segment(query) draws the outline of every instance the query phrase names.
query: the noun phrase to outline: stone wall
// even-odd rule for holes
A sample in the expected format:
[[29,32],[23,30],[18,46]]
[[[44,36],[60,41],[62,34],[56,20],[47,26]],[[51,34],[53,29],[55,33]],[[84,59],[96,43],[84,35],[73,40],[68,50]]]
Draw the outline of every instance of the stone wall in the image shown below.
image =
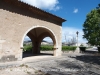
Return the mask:
[[[1,3],[0,4],[0,34],[1,38],[0,40],[5,40],[5,42],[4,43],[0,43],[2,46],[2,48],[0,50],[0,62],[2,61],[7,62],[5,61],[10,61],[21,60],[22,58],[22,52],[21,45],[23,38],[24,35],[27,30],[33,27],[33,28],[36,27],[46,27],[53,31],[53,32],[55,35],[57,39],[57,43],[56,47],[58,48],[56,51],[56,55],[59,56],[57,55],[61,55],[61,35],[62,29],[61,24],[57,25],[59,24],[55,23],[49,21],[50,19],[47,18],[48,21],[43,20],[42,20],[38,18],[35,17],[38,16],[33,14],[35,13],[31,14],[33,13],[26,11],[28,10],[21,9],[14,6],[14,7],[9,5],[5,5]],[[29,13],[29,16],[26,16],[28,15]],[[25,14],[23,14],[24,12]],[[26,13],[27,15],[25,15]]]

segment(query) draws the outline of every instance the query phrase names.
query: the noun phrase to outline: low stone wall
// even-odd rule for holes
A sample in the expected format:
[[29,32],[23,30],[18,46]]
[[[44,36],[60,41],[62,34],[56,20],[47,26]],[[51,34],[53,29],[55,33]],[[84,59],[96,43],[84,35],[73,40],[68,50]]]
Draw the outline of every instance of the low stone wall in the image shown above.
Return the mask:
[[[75,53],[75,51],[62,51],[62,53]],[[53,51],[41,51],[41,53],[53,53]]]
[[62,51],[62,53],[75,53],[75,51]]
[[54,51],[42,51],[39,53],[54,53]]

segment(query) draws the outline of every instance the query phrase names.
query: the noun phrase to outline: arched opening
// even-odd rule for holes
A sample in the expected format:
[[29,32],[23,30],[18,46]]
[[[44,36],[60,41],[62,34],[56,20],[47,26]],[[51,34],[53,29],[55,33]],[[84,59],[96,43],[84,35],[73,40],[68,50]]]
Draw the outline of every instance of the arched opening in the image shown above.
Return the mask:
[[32,44],[32,40],[27,36],[25,36],[23,46],[24,47],[23,50],[23,56],[21,57],[25,58],[23,57],[28,57],[33,55],[32,52],[32,46],[33,48]]
[[50,37],[46,37],[42,39],[44,40],[41,41],[40,52],[41,54],[46,55],[53,55],[53,51],[54,45],[53,41]]
[[[23,36],[25,37],[26,36],[30,38],[31,42],[31,47],[32,45],[30,52],[31,52],[29,56],[31,55],[32,56],[41,55],[40,51],[41,49],[41,43],[45,37],[50,37],[52,39],[53,45],[53,49],[52,47],[53,53],[52,51],[53,54],[51,55],[55,55],[55,51],[54,53],[55,49],[56,47],[57,49],[57,43],[55,34],[49,29],[44,27],[37,27],[30,29],[24,34],[27,34]],[[21,43],[21,46],[25,47],[24,46],[24,42],[23,45]],[[26,57],[23,52],[23,58],[25,56]]]

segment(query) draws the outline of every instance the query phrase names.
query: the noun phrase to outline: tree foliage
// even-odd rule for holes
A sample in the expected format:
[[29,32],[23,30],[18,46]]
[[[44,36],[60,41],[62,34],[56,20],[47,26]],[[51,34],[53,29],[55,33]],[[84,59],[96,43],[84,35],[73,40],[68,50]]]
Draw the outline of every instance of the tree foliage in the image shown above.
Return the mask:
[[100,5],[95,9],[94,9],[89,13],[87,14],[86,19],[83,25],[83,31],[84,33],[83,38],[85,38],[89,41],[87,42],[90,43],[92,45],[100,45]]

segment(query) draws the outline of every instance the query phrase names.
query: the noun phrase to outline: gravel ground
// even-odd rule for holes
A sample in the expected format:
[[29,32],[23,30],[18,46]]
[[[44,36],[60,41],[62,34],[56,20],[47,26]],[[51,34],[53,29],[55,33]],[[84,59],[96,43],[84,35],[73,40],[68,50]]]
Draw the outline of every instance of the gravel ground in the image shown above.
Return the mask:
[[52,57],[52,56],[50,57],[41,59],[41,58],[34,59],[30,58],[32,59],[27,59],[27,61],[23,60],[19,66],[15,67],[14,67],[3,69],[0,70],[0,75],[19,75],[17,74],[22,75],[100,75],[100,55],[88,54],[78,54],[72,53],[74,54],[70,53],[63,53],[63,56],[57,57]]
[[73,55],[67,54],[69,55],[64,54],[62,57],[58,57],[46,59],[44,59],[41,61],[34,61],[34,64],[33,62],[25,63],[26,64],[30,67],[32,67],[38,70],[40,70],[44,72],[48,73],[52,75],[100,75],[100,56],[96,56],[92,55],[88,56],[90,55]]

